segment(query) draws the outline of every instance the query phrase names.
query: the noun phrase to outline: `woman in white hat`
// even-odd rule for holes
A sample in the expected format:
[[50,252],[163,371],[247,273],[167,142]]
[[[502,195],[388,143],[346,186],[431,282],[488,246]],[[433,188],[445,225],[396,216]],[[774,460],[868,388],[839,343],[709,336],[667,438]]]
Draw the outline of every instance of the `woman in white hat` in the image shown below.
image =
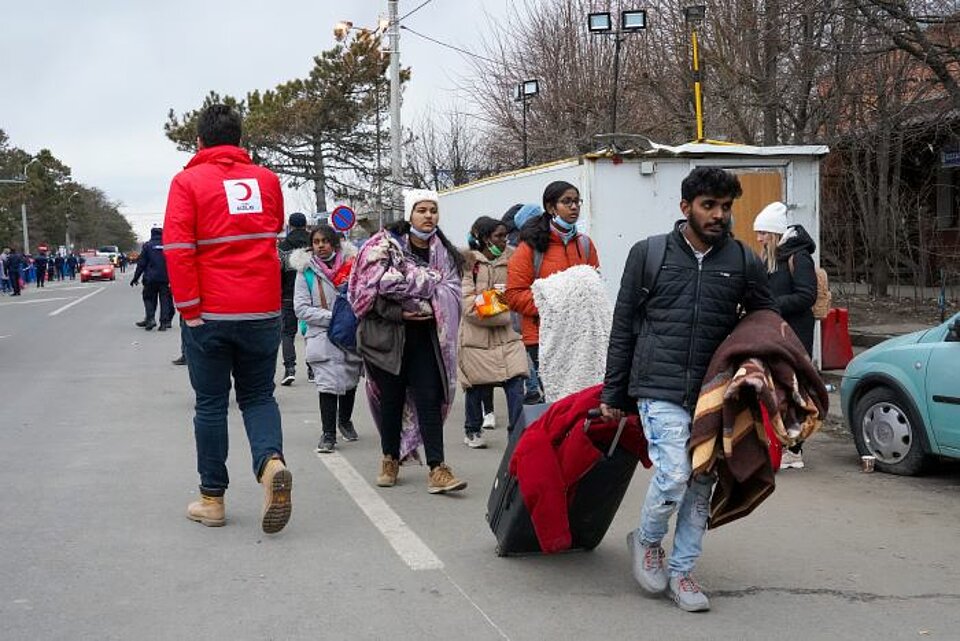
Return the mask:
[[389,488],[397,483],[400,462],[408,458],[417,458],[421,443],[429,469],[428,492],[438,494],[463,490],[468,484],[455,476],[444,460],[443,425],[455,395],[457,371],[457,341],[461,312],[461,283],[464,258],[439,229],[438,194],[425,190],[405,191],[405,220],[395,222],[373,236],[361,249],[349,282],[349,300],[358,319],[357,344],[367,376],[367,393],[372,415],[380,433],[382,458],[376,485]]
[[[757,240],[761,247],[761,256],[767,267],[769,289],[779,308],[781,315],[798,337],[808,353],[812,354],[815,320],[811,308],[817,296],[817,281],[814,264],[811,254],[817,250],[815,242],[800,224],[788,224],[786,206],[780,202],[772,202],[757,215],[753,225]],[[784,451],[780,469],[789,468],[802,469],[804,465],[799,445]]]

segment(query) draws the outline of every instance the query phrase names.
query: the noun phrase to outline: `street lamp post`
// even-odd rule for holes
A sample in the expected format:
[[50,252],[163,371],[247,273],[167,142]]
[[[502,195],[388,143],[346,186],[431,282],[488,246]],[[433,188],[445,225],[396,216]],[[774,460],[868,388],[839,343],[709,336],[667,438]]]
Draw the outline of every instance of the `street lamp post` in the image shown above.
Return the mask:
[[614,29],[612,16],[610,12],[594,12],[588,14],[588,30],[595,35],[608,35],[613,36],[615,42],[611,115],[611,132],[613,136],[612,145],[616,146],[618,96],[619,73],[621,47],[626,34],[637,33],[646,28],[646,10],[622,10],[620,14],[620,24]]
[[702,92],[702,81],[699,63],[699,50],[697,34],[697,25],[705,20],[706,5],[696,5],[684,7],[684,14],[685,22],[691,27],[692,57],[694,88],[694,94],[697,136],[696,142],[703,142],[704,138]]
[[[399,38],[399,21],[396,17],[396,1],[389,2],[392,13],[390,21],[380,19],[377,28],[373,30],[361,27],[354,27],[351,21],[340,21],[334,27],[334,35],[337,40],[344,40],[350,31],[357,31],[379,35],[390,29],[391,47],[390,71],[391,77],[391,173],[395,192],[399,187],[400,164],[399,157],[399,133],[394,137],[394,122],[399,129],[399,56],[394,57],[392,51]],[[375,80],[376,140],[377,186],[377,194],[379,221],[379,227],[383,227],[384,218],[383,209],[383,182],[380,139],[381,135],[380,102],[380,76]],[[393,81],[393,69],[395,59],[397,63],[397,82]],[[398,202],[399,193],[394,193],[392,199],[394,203]],[[396,25],[396,34],[392,29],[392,25]],[[394,86],[398,87],[397,92],[394,96]],[[388,222],[392,216],[387,216]]]
[[70,208],[70,202],[74,197],[81,196],[80,191],[73,191],[67,199],[66,206],[67,204],[66,219],[65,244],[67,252],[71,252],[70,230],[70,226],[72,219]]
[[400,52],[399,48],[400,38],[400,24],[398,16],[398,0],[388,0],[388,12],[390,45],[390,105],[391,111],[390,124],[391,146],[391,177],[393,189],[392,215],[390,220],[397,220],[403,216],[398,215],[402,200],[400,191],[402,178],[401,167],[401,115],[400,92]]
[[528,157],[527,121],[528,107],[528,101],[539,94],[539,81],[535,79],[530,79],[522,82],[517,85],[515,101],[522,103],[522,147],[523,167],[528,167]]
[[[29,238],[26,203],[26,195],[24,192],[24,197],[21,204],[22,233],[23,235],[23,247],[22,251],[24,255],[29,255]],[[23,171],[24,183],[25,185],[29,177],[26,170],[34,163],[40,162],[38,158],[33,158],[25,164]]]

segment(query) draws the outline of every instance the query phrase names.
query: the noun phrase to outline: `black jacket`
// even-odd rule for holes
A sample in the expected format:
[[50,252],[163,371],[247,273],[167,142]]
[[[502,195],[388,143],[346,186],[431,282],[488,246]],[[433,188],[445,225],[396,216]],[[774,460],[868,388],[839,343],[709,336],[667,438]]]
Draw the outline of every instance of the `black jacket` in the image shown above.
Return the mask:
[[165,283],[169,282],[163,250],[162,230],[154,228],[151,232],[151,239],[142,245],[141,250],[133,280],[137,281],[143,276],[143,283]]
[[693,252],[680,231],[684,221],[680,221],[668,236],[665,255],[653,288],[644,305],[640,307],[640,291],[646,246],[645,241],[635,244],[627,259],[615,308],[608,351],[602,403],[634,411],[636,398],[648,398],[669,401],[691,409],[695,406],[703,378],[715,350],[737,323],[741,310],[777,309],[767,287],[765,270],[754,252],[729,238],[709,251],[700,267]]
[[808,354],[812,354],[812,349],[815,321],[811,307],[816,299],[817,291],[817,282],[814,263],[811,254],[817,250],[815,242],[801,225],[793,225],[794,234],[777,248],[777,270],[768,275],[770,291],[780,310],[781,315],[794,331],[806,349]]
[[297,270],[290,266],[288,260],[290,253],[294,250],[310,246],[310,234],[305,228],[291,228],[287,235],[278,245],[281,267],[281,291],[282,301],[292,306]]

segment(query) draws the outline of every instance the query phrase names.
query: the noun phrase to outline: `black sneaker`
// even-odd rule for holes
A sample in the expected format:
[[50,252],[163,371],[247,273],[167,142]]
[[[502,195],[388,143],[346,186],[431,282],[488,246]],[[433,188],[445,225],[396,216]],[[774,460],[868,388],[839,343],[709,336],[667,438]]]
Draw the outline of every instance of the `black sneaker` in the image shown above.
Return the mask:
[[540,393],[536,392],[528,392],[524,397],[523,404],[527,405],[531,405],[542,404],[544,401],[543,397]]
[[285,368],[285,373],[281,383],[282,386],[290,386],[294,382],[295,378],[295,369],[290,367]]
[[353,421],[347,421],[339,424],[338,426],[340,433],[346,441],[357,441],[359,437],[352,422]]
[[331,453],[335,450],[336,442],[335,435],[324,434],[321,439],[315,451],[319,454],[322,453]]

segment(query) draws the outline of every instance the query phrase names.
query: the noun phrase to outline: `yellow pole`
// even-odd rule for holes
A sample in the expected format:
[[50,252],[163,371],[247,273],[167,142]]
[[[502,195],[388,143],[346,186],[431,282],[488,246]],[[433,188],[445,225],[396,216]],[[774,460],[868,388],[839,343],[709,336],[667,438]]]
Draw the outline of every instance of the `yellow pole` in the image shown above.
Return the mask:
[[704,138],[702,97],[701,78],[699,62],[699,52],[696,27],[692,27],[693,62],[696,122],[697,128],[697,137],[696,142],[703,142]]

